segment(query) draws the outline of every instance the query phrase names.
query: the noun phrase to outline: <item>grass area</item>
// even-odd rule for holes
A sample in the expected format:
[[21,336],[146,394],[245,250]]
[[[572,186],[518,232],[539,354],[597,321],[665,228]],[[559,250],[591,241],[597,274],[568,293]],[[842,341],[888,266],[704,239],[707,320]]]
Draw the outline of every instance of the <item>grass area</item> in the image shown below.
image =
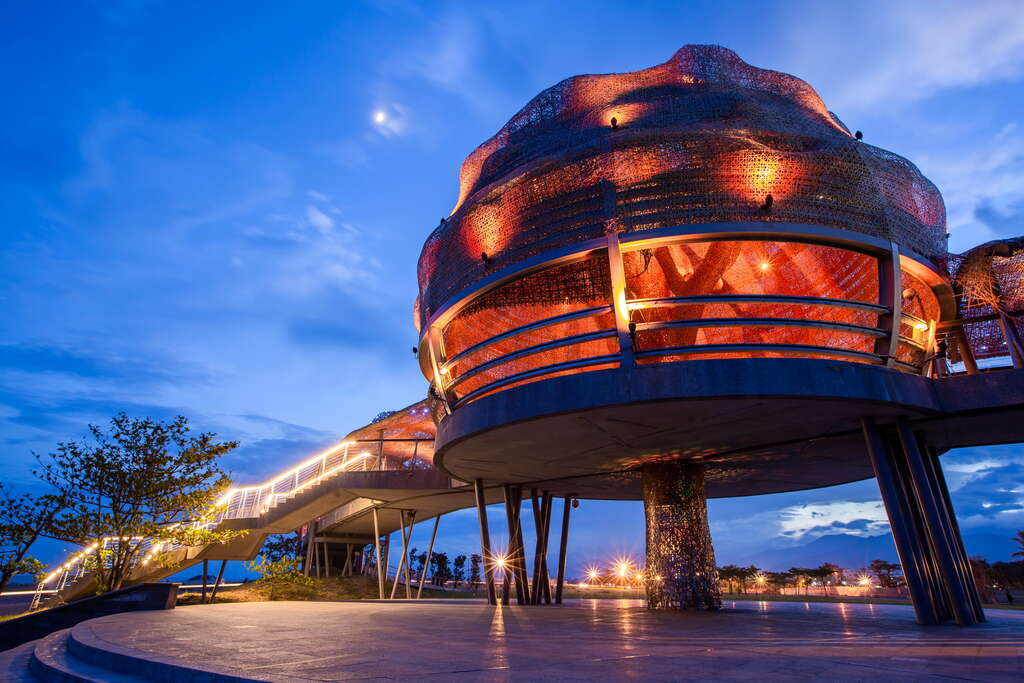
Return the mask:
[[[863,604],[879,604],[910,605],[909,600],[905,599],[878,597],[871,597],[804,595],[756,594],[748,593],[746,594],[723,594],[723,600],[738,600],[784,602],[801,602]],[[1000,603],[983,603],[984,609],[1020,610],[1024,609],[1024,604],[1016,603],[1012,604]]]
[[[346,577],[336,577],[313,579],[311,587],[285,581],[254,581],[237,586],[219,589],[216,598],[217,603],[287,600],[330,601],[372,599],[378,599],[378,585],[375,577],[367,576]],[[472,597],[472,595],[455,594],[425,587],[421,595],[425,598]],[[179,595],[177,605],[189,605],[200,604],[201,593],[196,592],[188,592]],[[400,585],[395,597],[405,598],[404,587]],[[385,594],[390,595],[390,583]]]

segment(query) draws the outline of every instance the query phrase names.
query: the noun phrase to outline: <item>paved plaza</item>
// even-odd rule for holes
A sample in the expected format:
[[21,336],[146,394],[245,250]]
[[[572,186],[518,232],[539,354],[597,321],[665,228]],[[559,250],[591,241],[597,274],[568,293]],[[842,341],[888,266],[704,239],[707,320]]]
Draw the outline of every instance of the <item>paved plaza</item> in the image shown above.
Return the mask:
[[439,600],[415,602],[281,602],[182,607],[169,611],[122,614],[89,621],[76,627],[75,636],[92,647],[249,679],[278,681],[378,679],[553,680],[643,679],[648,680],[1021,680],[1024,649],[1024,613],[990,610],[988,623],[970,628],[916,625],[911,607],[886,605],[748,602],[728,602],[720,613],[672,613],[648,611],[639,600],[577,600],[560,607],[489,607],[480,602]]

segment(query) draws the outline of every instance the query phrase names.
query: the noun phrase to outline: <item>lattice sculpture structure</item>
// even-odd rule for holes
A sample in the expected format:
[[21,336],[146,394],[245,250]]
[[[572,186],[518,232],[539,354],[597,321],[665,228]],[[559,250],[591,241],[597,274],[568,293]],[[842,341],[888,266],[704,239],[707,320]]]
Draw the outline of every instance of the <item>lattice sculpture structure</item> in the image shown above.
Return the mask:
[[[930,379],[952,373],[945,354],[959,312],[949,272],[956,272],[965,304],[1009,315],[1020,308],[1020,248],[1004,246],[951,259],[947,253],[944,203],[937,189],[910,161],[864,142],[829,111],[810,85],[792,76],[751,66],[721,46],[684,46],[666,63],[639,72],[571,77],[539,94],[462,164],[457,205],[426,240],[418,265],[420,290],[415,307],[420,367],[431,383],[431,406],[439,425],[434,465],[462,480],[535,486],[582,497],[642,498],[647,506],[648,573],[664,579],[649,586],[652,606],[714,609],[718,602],[704,496],[748,495],[831,485],[873,476],[888,450],[910,449],[911,419],[946,411]],[[908,534],[904,549],[933,575],[966,555],[944,529],[921,526]],[[951,613],[949,595],[970,595],[961,571],[936,590],[920,613],[922,621],[978,619],[960,602]],[[946,524],[918,497],[889,513]],[[930,452],[957,446],[950,430],[920,434]],[[931,485],[920,476],[901,471],[880,485],[903,487]],[[962,442],[987,438],[981,428],[958,432]],[[905,439],[891,436],[897,422]]]
[[969,348],[953,346],[954,360],[960,360],[966,351],[979,360],[1007,356],[1015,357],[1019,365],[1022,359],[1021,338],[1024,334],[1024,272],[1024,237],[986,243],[950,259],[950,268],[959,297],[959,316],[964,334],[962,338]]
[[704,487],[704,472],[701,466],[693,463],[675,461],[648,465],[643,472],[643,490],[647,535],[647,560],[645,577],[648,605],[653,608],[712,610],[722,607],[719,580],[707,517]]
[[[870,363],[895,359],[906,371],[917,371],[928,353],[929,327],[941,317],[934,289],[944,278],[927,264],[941,263],[946,254],[944,205],[936,188],[907,160],[857,140],[805,82],[786,74],[754,68],[720,46],[687,46],[663,65],[634,73],[572,77],[541,93],[462,164],[458,206],[427,239],[419,263],[420,292],[415,317],[433,357],[422,355],[425,370],[450,403],[467,402],[498,389],[563,373],[607,368],[619,363],[621,337],[630,329],[640,363],[656,363],[694,357],[753,356],[836,357]],[[893,256],[892,245],[907,252],[900,258],[905,299],[901,340],[880,343],[879,320],[891,314],[892,301],[880,301],[880,271]],[[805,227],[830,228],[865,237],[858,245]],[[731,228],[712,233],[696,227],[716,224]],[[752,230],[772,235],[751,240]],[[606,248],[609,232],[617,244]]]

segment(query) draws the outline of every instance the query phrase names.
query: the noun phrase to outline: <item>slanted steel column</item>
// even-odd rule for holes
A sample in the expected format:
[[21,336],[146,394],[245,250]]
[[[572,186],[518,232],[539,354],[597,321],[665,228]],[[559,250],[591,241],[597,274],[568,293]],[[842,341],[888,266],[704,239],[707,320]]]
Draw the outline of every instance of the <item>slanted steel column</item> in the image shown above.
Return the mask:
[[956,328],[955,332],[958,343],[959,354],[964,364],[967,374],[971,375],[975,375],[979,372],[976,360],[973,351],[970,346],[967,334],[963,324],[958,324]]
[[514,497],[513,508],[515,523],[515,543],[517,560],[516,564],[517,576],[517,584],[522,590],[522,600],[519,604],[528,604],[530,596],[530,584],[525,552],[525,545],[523,533],[522,511],[523,495],[523,490],[521,486],[514,486],[513,491]]
[[531,500],[535,529],[535,543],[533,567],[533,577],[530,598],[530,604],[536,605],[539,604],[540,587],[543,579],[541,544],[543,536],[543,507],[538,498],[538,492],[535,488],[531,490]]
[[428,568],[430,564],[432,553],[441,515],[437,515],[435,518],[435,523],[434,525],[426,554],[426,558],[421,569],[421,573],[417,592],[416,599],[421,599],[423,587]]
[[1004,312],[999,312],[998,324],[1005,340],[1012,361],[1013,367],[1019,369],[1024,367],[1024,346],[1018,334],[1013,321]]
[[561,523],[561,531],[559,556],[555,594],[555,604],[562,604],[563,589],[564,585],[566,560],[567,554],[567,544],[572,496],[566,496],[564,499],[563,512]]
[[485,579],[488,603],[492,605],[497,605],[497,600],[495,587],[493,562],[486,509],[485,491],[482,479],[475,479],[474,484],[474,489],[478,512]]
[[394,599],[396,594],[397,586],[401,578],[402,571],[405,563],[406,554],[405,513],[404,509],[399,509],[400,517],[400,539],[402,556],[396,569],[396,574],[389,597],[389,599]]
[[944,502],[940,500],[928,466],[925,463],[916,438],[905,418],[899,418],[896,424],[898,435],[911,472],[914,493],[926,525],[929,541],[934,553],[937,566],[941,574],[952,611],[958,625],[971,625],[976,623],[975,615],[954,559],[955,552],[952,546],[943,518],[946,510]]
[[886,510],[897,552],[919,624],[933,624],[939,622],[939,617],[928,586],[925,564],[928,560],[922,555],[921,539],[917,536],[909,500],[892,461],[892,457],[881,433],[872,418],[863,418],[862,426],[868,454]]
[[520,511],[521,507],[521,500],[517,495],[516,487],[505,483],[504,487],[506,514],[509,533],[509,548],[506,562],[508,571],[510,571],[515,582],[516,602],[520,605],[525,604],[528,587],[524,584],[521,569],[524,560],[521,545]]
[[981,600],[974,578],[969,559],[966,553],[958,523],[942,469],[937,450],[926,446],[925,451],[928,463],[934,472],[933,478],[937,485],[937,491],[944,504],[946,521],[955,553],[955,559],[964,582],[965,588],[977,622],[985,622],[986,618],[982,607]]
[[378,510],[375,505],[372,509],[372,514],[374,530],[374,536],[379,594],[379,599],[384,600],[384,574],[382,570],[382,562]]
[[541,596],[545,604],[552,604],[547,555],[548,554],[550,531],[552,515],[552,508],[553,498],[550,492],[545,491],[544,494],[542,507],[543,513],[543,542],[541,558],[542,575]]
[[228,560],[222,560],[221,565],[218,571],[217,577],[213,586],[210,597],[209,602],[211,604],[215,601],[215,597],[222,580],[225,569]]
[[316,521],[312,520],[306,526],[306,545],[303,566],[303,574],[306,576],[310,576],[313,557],[313,547],[315,532]]

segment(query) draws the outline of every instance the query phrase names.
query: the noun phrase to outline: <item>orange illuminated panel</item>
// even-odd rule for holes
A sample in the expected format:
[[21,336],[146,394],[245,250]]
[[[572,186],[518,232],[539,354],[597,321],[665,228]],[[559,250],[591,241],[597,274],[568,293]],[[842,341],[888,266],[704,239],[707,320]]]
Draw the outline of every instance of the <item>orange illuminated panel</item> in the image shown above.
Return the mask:
[[[617,337],[608,338],[562,346],[506,362],[477,373],[468,378],[453,390],[458,399],[493,382],[507,378],[517,374],[553,365],[618,353],[619,349]],[[598,366],[585,366],[580,368],[576,368],[561,374],[572,374],[594,370]],[[542,378],[550,378],[553,373],[547,373]]]
[[878,303],[878,268],[876,259],[864,254],[834,247],[790,242],[760,241],[715,241],[699,243],[687,243],[647,250],[627,252],[624,256],[629,300],[656,297],[741,294],[750,295],[804,296]]
[[872,363],[871,359],[852,356],[839,356],[825,352],[776,350],[768,351],[745,351],[704,353],[696,351],[692,353],[672,353],[663,355],[643,357],[638,359],[638,364],[647,365],[662,363],[683,361],[743,358],[805,358],[835,360],[860,363]]
[[[610,303],[608,297],[611,288],[606,254],[602,253],[597,256],[537,272],[490,291],[466,306],[445,328],[443,334],[444,357],[448,359],[479,343],[511,330],[556,316]],[[601,329],[592,322],[582,322],[575,327],[562,329],[561,333]],[[542,340],[535,335],[531,339],[532,344]]]

